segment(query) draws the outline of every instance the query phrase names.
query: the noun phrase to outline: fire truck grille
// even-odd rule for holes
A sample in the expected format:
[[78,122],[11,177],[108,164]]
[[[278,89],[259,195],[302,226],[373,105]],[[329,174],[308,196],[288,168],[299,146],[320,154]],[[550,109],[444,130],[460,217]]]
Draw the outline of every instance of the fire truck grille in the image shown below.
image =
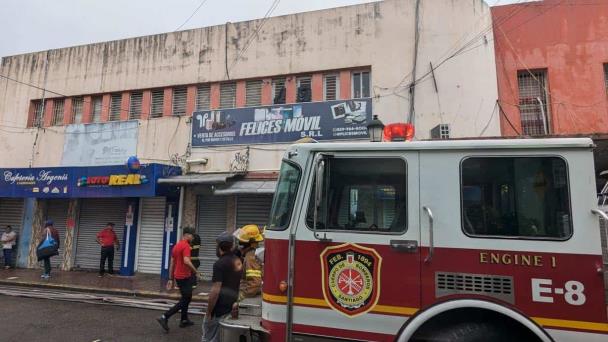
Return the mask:
[[450,295],[471,294],[491,297],[511,303],[514,303],[514,297],[513,278],[510,276],[490,275],[459,273],[435,272],[436,292],[436,298]]

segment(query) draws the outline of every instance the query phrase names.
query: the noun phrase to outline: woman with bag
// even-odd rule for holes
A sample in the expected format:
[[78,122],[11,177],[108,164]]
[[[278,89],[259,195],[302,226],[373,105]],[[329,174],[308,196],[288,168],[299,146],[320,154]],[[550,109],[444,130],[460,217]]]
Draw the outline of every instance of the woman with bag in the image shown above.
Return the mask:
[[54,228],[52,220],[47,220],[42,234],[43,238],[41,242],[37,245],[37,255],[38,261],[44,261],[44,272],[41,276],[41,278],[46,279],[50,278],[51,267],[50,258],[53,256],[58,255],[60,237],[58,231]]

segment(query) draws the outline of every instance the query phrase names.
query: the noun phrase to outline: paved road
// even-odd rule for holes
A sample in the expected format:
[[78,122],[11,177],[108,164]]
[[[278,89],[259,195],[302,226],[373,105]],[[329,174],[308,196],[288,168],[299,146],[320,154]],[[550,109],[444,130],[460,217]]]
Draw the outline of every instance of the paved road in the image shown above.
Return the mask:
[[200,341],[202,316],[198,315],[190,317],[196,324],[191,327],[182,329],[178,327],[179,314],[173,317],[170,324],[171,330],[168,334],[164,333],[154,319],[160,315],[160,311],[113,306],[17,297],[0,295],[0,341],[6,342],[39,341],[64,341],[85,342],[134,341],[138,342],[149,341]]

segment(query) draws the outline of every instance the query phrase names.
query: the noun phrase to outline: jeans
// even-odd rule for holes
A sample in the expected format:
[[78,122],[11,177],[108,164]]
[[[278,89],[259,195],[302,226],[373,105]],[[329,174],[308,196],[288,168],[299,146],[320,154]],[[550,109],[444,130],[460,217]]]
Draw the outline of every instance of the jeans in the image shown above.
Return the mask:
[[104,274],[105,262],[107,258],[108,264],[108,271],[109,275],[114,273],[113,269],[114,253],[115,251],[114,246],[109,246],[107,247],[101,247],[101,257],[100,261],[99,274],[102,275]]
[[202,342],[220,342],[220,322],[230,314],[225,315],[216,317],[209,317],[205,316],[203,321],[202,330],[203,330],[202,335]]
[[3,249],[4,263],[5,266],[8,267],[12,266],[12,249],[8,248],[9,249]]
[[179,288],[181,296],[179,302],[174,305],[174,306],[164,313],[165,318],[169,319],[173,315],[179,311],[181,311],[181,321],[188,321],[188,308],[192,298],[193,286],[194,281],[194,277],[183,279],[176,279],[176,282]]
[[44,274],[49,275],[50,275],[51,271],[51,268],[50,257],[45,257],[47,258],[43,258],[44,266]]

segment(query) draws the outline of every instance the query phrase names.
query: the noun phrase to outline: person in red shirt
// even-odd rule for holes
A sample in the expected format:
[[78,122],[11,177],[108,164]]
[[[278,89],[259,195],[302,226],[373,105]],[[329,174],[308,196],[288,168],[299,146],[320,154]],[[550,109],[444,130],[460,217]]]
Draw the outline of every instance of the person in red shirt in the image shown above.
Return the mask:
[[99,277],[103,277],[104,273],[105,264],[106,258],[108,262],[108,273],[113,275],[113,265],[115,249],[118,250],[120,246],[119,245],[119,241],[115,232],[114,231],[115,223],[108,222],[104,229],[98,232],[96,241],[100,244],[101,248],[101,255],[99,273]]
[[169,331],[168,320],[170,317],[181,310],[181,320],[179,326],[181,328],[193,325],[194,323],[188,319],[188,309],[192,296],[193,286],[195,279],[196,269],[192,263],[191,258],[191,248],[190,244],[193,239],[194,233],[191,228],[183,228],[183,238],[173,247],[171,261],[169,271],[169,279],[167,283],[167,290],[173,289],[173,281],[175,281],[180,290],[181,300],[156,320],[167,333]]

